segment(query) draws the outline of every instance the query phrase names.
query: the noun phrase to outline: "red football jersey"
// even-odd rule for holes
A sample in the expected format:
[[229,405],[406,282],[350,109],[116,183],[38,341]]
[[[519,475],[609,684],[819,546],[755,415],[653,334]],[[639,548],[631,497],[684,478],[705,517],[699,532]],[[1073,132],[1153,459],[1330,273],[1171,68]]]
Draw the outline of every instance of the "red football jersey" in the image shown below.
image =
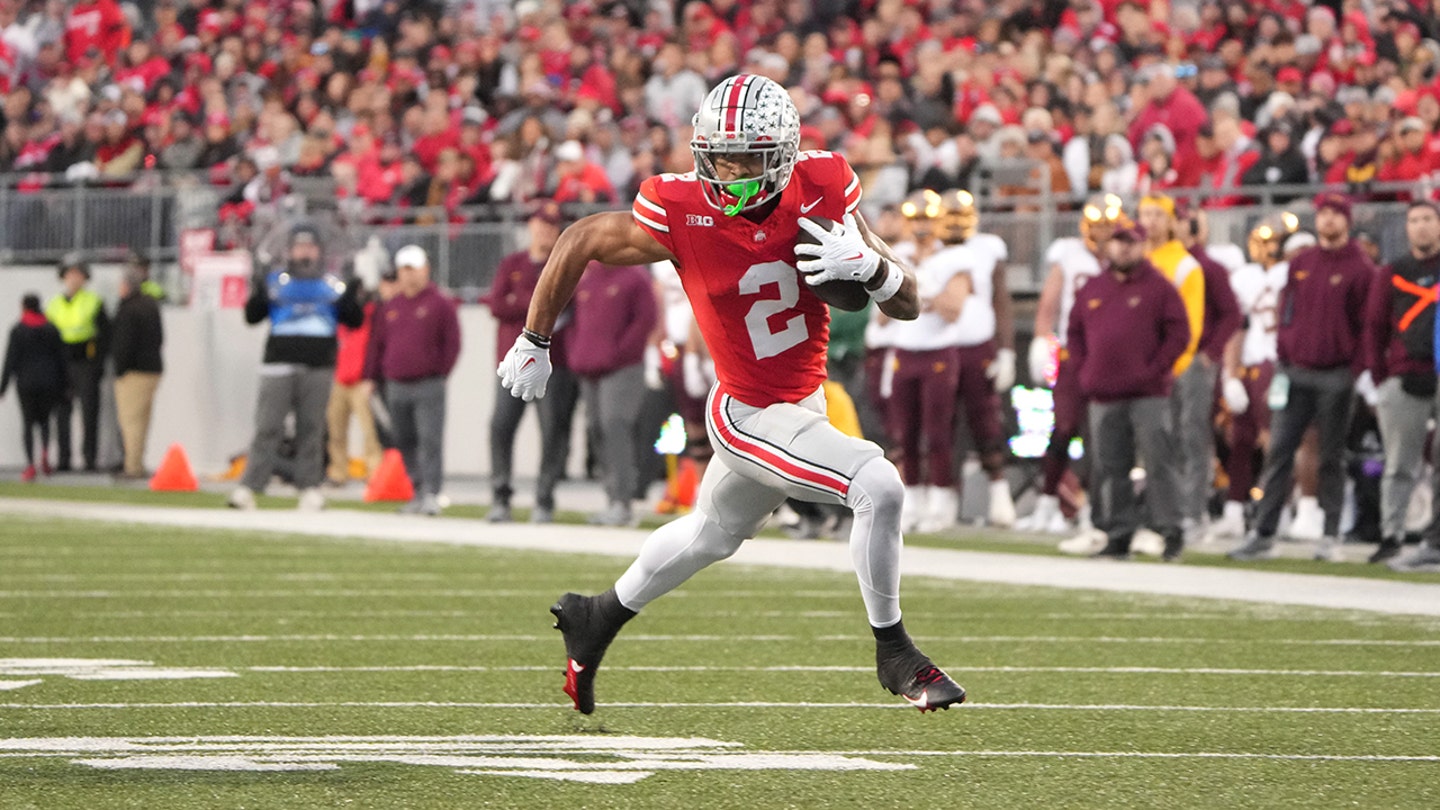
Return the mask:
[[855,209],[862,195],[858,178],[844,157],[825,151],[800,152],[793,174],[776,207],[758,224],[742,215],[726,216],[706,201],[701,182],[693,173],[660,175],[644,180],[631,209],[636,222],[677,258],[679,275],[715,367],[721,390],[746,404],[760,408],[779,402],[797,402],[815,392],[826,379],[829,310],[801,278],[794,253],[801,216],[816,216],[838,221]]

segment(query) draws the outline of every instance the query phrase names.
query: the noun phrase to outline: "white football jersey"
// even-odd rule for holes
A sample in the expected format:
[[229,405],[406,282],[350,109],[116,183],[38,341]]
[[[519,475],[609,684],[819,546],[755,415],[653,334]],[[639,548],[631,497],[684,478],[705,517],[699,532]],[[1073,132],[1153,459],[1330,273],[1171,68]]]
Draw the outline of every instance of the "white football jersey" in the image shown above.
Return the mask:
[[688,299],[685,295],[678,272],[669,260],[652,263],[649,268],[654,279],[660,288],[663,309],[661,316],[664,322],[666,338],[675,346],[683,346],[688,342],[693,315]]
[[1242,314],[1246,320],[1246,329],[1242,342],[1240,363],[1246,367],[1277,359],[1278,308],[1279,297],[1288,277],[1288,262],[1281,261],[1267,270],[1255,263],[1247,263],[1229,277]]
[[[892,334],[894,347],[911,351],[925,351],[960,345],[958,327],[963,318],[954,322],[947,321],[936,312],[924,308],[929,300],[939,295],[957,274],[973,270],[977,260],[976,253],[965,244],[940,249],[919,263],[915,270],[918,291],[923,310],[916,319],[909,321],[894,321]],[[972,293],[965,306],[976,296]]]
[[1066,344],[1070,314],[1078,291],[1088,280],[1101,274],[1102,268],[1098,259],[1091,253],[1082,239],[1074,237],[1065,237],[1052,243],[1045,255],[1045,266],[1059,266],[1062,276],[1059,313],[1056,325],[1056,338],[1061,346]]

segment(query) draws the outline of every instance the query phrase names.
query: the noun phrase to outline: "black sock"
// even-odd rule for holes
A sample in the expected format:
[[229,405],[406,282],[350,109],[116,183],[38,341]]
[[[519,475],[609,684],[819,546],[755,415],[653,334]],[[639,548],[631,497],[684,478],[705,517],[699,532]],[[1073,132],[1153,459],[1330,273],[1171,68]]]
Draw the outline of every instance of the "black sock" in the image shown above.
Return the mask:
[[888,627],[881,628],[872,626],[872,632],[878,644],[890,645],[907,646],[913,643],[904,627],[903,620]]
[[599,611],[607,623],[619,627],[638,614],[625,607],[619,600],[614,587],[597,596]]

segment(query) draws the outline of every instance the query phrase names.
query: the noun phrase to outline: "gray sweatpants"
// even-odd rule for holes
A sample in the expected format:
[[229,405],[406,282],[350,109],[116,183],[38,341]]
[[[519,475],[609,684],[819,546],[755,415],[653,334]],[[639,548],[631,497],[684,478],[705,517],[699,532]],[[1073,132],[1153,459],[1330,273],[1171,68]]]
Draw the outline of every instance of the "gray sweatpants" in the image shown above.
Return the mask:
[[1213,426],[1213,411],[1217,370],[1207,356],[1197,353],[1193,362],[1175,383],[1171,396],[1174,429],[1173,433],[1181,499],[1181,518],[1197,522],[1205,516],[1214,481],[1213,458],[1214,431]]
[[390,412],[394,437],[417,496],[439,494],[443,480],[443,447],[446,401],[446,381],[442,376],[412,381],[388,381],[386,388],[387,406]]
[[1405,533],[1405,516],[1421,468],[1427,433],[1427,421],[1436,411],[1435,397],[1409,395],[1402,389],[1400,377],[1390,377],[1379,386],[1376,410],[1384,451],[1384,470],[1381,482],[1381,533],[1384,538],[1401,538]]
[[280,447],[285,435],[285,417],[293,412],[295,421],[294,485],[300,489],[315,487],[321,483],[324,467],[325,418],[334,374],[334,367],[297,367],[274,374],[270,369],[262,370],[256,412],[256,426],[242,482],[244,486],[256,492],[262,492],[268,483],[279,459]]
[[1095,503],[1092,513],[1093,524],[1113,540],[1128,538],[1141,526],[1142,519],[1130,476],[1132,468],[1142,462],[1146,472],[1145,496],[1150,528],[1165,536],[1178,529],[1181,519],[1180,496],[1175,458],[1170,399],[1162,397],[1148,397],[1104,403],[1089,402],[1090,446],[1092,460],[1090,493]]
[[1346,436],[1350,422],[1353,393],[1353,379],[1348,368],[1318,370],[1286,366],[1276,370],[1278,375],[1284,372],[1289,378],[1287,404],[1272,415],[1271,439],[1258,485],[1264,491],[1256,510],[1255,522],[1257,533],[1263,537],[1273,536],[1277,530],[1281,512],[1290,494],[1293,484],[1294,457],[1311,422],[1318,422],[1320,457],[1318,501],[1324,512],[1324,534],[1331,537],[1338,534],[1345,487],[1343,460]]
[[586,405],[588,428],[596,441],[603,469],[603,483],[610,503],[630,504],[635,491],[638,462],[634,437],[639,417],[638,394],[644,387],[643,365],[636,364],[597,378],[582,378],[582,391]]
[[[538,412],[541,437],[541,455],[536,494],[536,505],[553,510],[555,489],[564,474],[569,447],[573,414],[578,398],[578,383],[575,374],[562,367],[555,367],[548,383],[546,395],[534,403]],[[495,504],[509,504],[513,494],[512,477],[515,436],[528,404],[512,394],[496,380],[495,406],[490,423],[491,478]]]

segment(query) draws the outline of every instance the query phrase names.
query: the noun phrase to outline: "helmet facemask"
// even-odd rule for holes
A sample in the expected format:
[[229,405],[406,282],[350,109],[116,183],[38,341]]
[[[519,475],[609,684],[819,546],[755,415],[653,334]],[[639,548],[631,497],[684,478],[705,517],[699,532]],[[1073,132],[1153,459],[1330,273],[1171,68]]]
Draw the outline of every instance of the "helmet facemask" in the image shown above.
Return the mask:
[[[691,141],[696,173],[707,201],[729,217],[754,209],[777,197],[790,181],[798,154],[799,136],[799,115],[785,90],[770,79],[742,73],[725,80],[708,94],[694,118],[694,135]],[[760,158],[758,169],[751,176],[721,179],[715,159],[725,155]]]

